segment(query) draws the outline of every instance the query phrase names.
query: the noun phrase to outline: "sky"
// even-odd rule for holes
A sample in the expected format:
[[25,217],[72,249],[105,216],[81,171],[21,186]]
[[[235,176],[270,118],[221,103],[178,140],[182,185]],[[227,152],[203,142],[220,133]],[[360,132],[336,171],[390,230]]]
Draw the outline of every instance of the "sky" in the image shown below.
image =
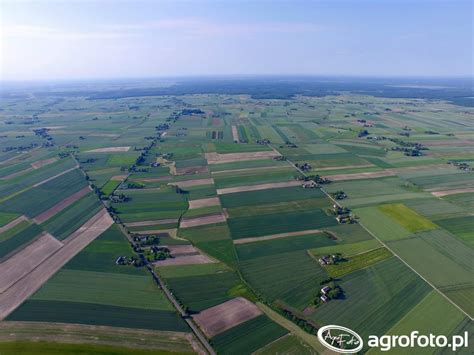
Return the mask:
[[229,0],[213,1],[205,0],[171,1],[149,0],[39,0],[35,1],[13,0],[0,0],[0,80],[89,79],[98,79],[214,75],[290,75],[295,74],[361,76],[473,76],[473,1],[443,0],[315,0],[311,1]]

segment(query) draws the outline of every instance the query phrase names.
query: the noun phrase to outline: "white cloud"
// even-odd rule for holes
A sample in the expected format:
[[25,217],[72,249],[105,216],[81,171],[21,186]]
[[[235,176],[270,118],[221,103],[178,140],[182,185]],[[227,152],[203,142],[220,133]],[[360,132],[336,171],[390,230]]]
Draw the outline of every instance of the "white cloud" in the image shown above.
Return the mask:
[[139,24],[117,25],[104,26],[108,30],[137,32],[155,30],[170,30],[178,33],[182,33],[190,35],[211,36],[218,36],[241,35],[263,33],[289,33],[312,32],[319,32],[326,29],[319,25],[308,23],[276,22],[272,22],[256,24],[252,23],[219,23],[206,21],[201,19],[189,18],[181,19],[167,19],[148,22]]
[[56,40],[54,39],[63,40],[82,40],[107,39],[130,37],[139,35],[135,33],[112,31],[75,31],[61,30],[63,29],[42,26],[30,25],[3,25],[0,30],[1,36],[4,38],[22,38],[41,39]]

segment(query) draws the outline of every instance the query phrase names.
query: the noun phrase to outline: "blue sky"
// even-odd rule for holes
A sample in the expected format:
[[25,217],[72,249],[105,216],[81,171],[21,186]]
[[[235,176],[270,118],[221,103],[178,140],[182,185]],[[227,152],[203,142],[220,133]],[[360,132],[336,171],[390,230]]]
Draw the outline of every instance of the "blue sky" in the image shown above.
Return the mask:
[[0,75],[3,80],[115,78],[200,75],[249,74],[293,74],[375,76],[465,76],[473,74],[473,6],[471,1],[441,0],[397,0],[265,1],[261,0],[245,1],[223,0],[219,1],[101,0],[40,0],[36,1],[0,0],[1,24]]

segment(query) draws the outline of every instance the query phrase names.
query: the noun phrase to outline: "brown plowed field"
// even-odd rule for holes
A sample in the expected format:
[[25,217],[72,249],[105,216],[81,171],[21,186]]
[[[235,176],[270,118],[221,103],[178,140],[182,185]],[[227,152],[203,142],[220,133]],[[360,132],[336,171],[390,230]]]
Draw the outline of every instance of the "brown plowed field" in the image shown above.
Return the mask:
[[210,338],[214,336],[262,314],[263,314],[256,305],[244,298],[238,297],[213,307],[207,309],[193,316],[193,318],[207,336]]

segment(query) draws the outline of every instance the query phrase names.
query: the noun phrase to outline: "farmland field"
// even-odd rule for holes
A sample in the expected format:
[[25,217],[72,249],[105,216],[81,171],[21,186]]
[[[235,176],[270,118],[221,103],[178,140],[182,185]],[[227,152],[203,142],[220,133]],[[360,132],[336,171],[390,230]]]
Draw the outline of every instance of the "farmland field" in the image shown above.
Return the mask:
[[[157,353],[184,353],[251,354],[314,354],[326,351],[315,336],[319,327],[330,324],[346,326],[363,336],[407,333],[413,330],[450,335],[472,329],[474,287],[472,261],[474,257],[473,195],[474,113],[465,82],[440,82],[436,90],[387,83],[336,80],[215,79],[190,81],[171,79],[149,81],[57,84],[18,87],[1,93],[0,128],[0,260],[8,283],[0,294],[0,330],[0,353]],[[36,238],[46,238],[52,249],[36,248]],[[249,317],[237,312],[233,305],[246,304]],[[436,353],[431,348],[416,353]],[[366,345],[363,352],[376,353]]]

